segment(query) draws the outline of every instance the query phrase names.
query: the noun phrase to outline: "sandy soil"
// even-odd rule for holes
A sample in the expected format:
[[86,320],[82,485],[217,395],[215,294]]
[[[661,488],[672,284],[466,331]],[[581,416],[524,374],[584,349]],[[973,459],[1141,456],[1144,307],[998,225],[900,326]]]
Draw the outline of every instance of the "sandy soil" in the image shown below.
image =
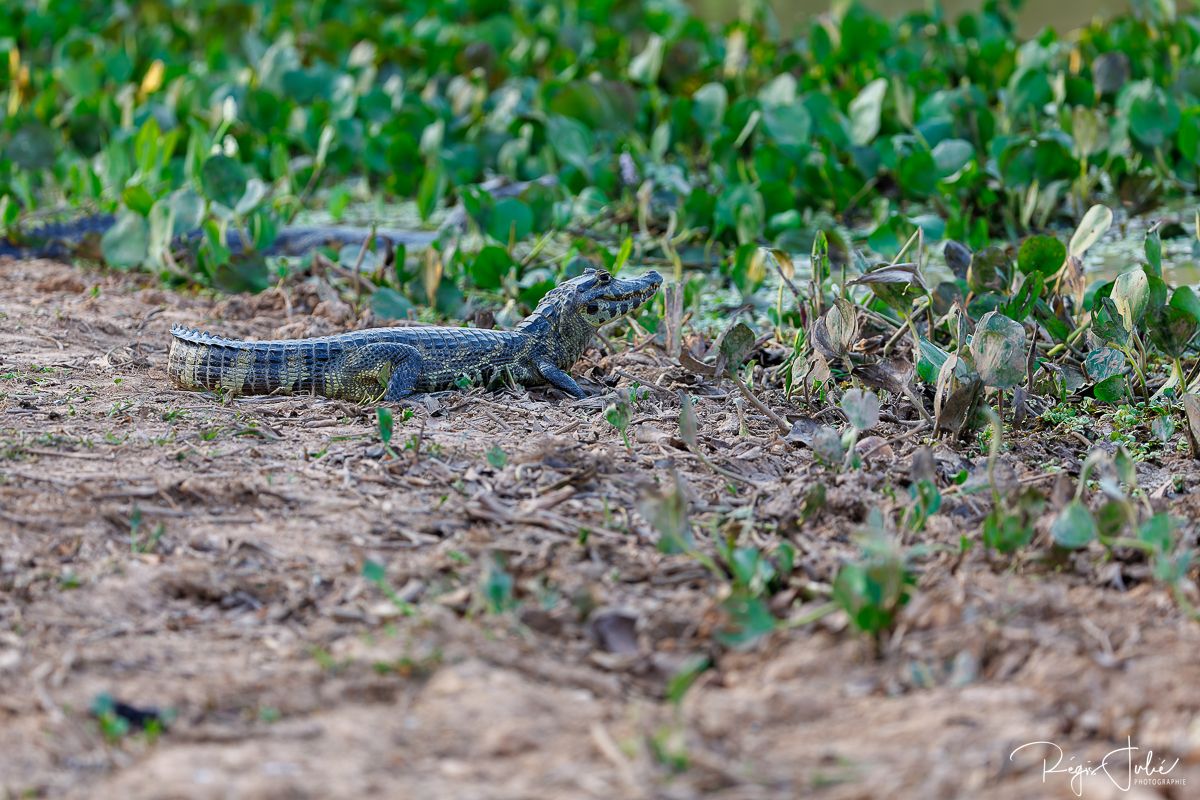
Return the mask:
[[[139,278],[85,271],[47,262],[0,262],[0,789],[4,797],[197,797],[679,798],[1072,797],[1068,774],[1042,775],[1046,747],[1010,752],[1040,739],[1062,746],[1065,769],[1133,742],[1136,762],[1182,759],[1168,776],[1187,784],[1120,791],[1104,774],[1084,779],[1084,797],[1200,797],[1200,633],[1141,562],[1105,562],[1101,552],[1054,563],[1039,546],[1014,559],[958,549],[961,535],[976,536],[986,505],[977,497],[951,494],[921,536],[915,596],[880,654],[839,613],[779,631],[741,652],[718,645],[724,584],[690,557],[662,555],[638,502],[681,479],[702,549],[724,535],[765,546],[786,539],[798,549],[797,570],[770,602],[780,617],[798,618],[818,603],[871,507],[899,515],[916,438],[885,424],[864,471],[830,474],[724,387],[668,367],[653,345],[592,350],[578,372],[588,387],[654,385],[635,406],[628,451],[594,399],[572,402],[551,391],[449,393],[421,399],[396,426],[392,454],[381,446],[372,410],[314,398],[220,398],[173,389],[164,374],[168,327],[177,321],[253,338],[316,335],[371,323],[316,284],[225,300],[167,292]],[[1176,456],[1143,461],[1140,476],[1157,504],[1187,519],[1193,543],[1200,511],[1196,463]],[[1077,473],[1083,444],[1035,427],[1004,461],[1014,481],[1053,466]],[[164,732],[106,735],[89,709],[101,695],[169,716]],[[749,479],[734,491],[681,446],[676,387],[696,394],[705,449],[714,463]],[[933,442],[942,487],[961,469],[982,470],[977,449]],[[669,679],[698,658],[712,663],[677,705],[666,698]],[[367,560],[381,563],[399,603],[361,573]],[[795,420],[805,412],[766,391],[771,407]],[[826,486],[825,506],[803,513],[817,484]]]

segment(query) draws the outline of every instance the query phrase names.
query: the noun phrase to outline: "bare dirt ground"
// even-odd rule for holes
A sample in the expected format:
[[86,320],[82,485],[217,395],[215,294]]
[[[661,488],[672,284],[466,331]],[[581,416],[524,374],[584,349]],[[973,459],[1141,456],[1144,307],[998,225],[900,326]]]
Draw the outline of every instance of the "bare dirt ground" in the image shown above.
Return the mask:
[[[1105,564],[1098,553],[1052,565],[1038,555],[997,560],[978,547],[961,554],[960,536],[976,537],[986,506],[976,498],[950,494],[917,543],[927,545],[913,599],[880,654],[838,614],[772,634],[744,652],[718,646],[723,584],[691,557],[662,555],[638,502],[681,475],[702,549],[720,535],[762,545],[786,538],[798,549],[796,573],[770,603],[781,617],[796,618],[818,603],[871,507],[899,513],[916,438],[886,425],[864,471],[830,473],[724,388],[664,367],[653,347],[591,351],[580,371],[586,385],[659,385],[635,406],[628,451],[593,399],[573,403],[550,391],[449,393],[425,399],[397,421],[392,456],[381,447],[372,410],[314,398],[219,398],[174,390],[164,374],[169,326],[177,321],[249,338],[316,335],[368,323],[311,285],[224,300],[167,292],[139,279],[41,262],[0,262],[0,777],[4,796],[130,797],[692,798],[1072,797],[1068,774],[1043,775],[1045,748],[1009,755],[1025,742],[1053,741],[1063,748],[1065,769],[1131,743],[1179,765],[1169,775],[1187,784],[1122,791],[1102,775],[1086,778],[1084,797],[1200,797],[1200,632],[1141,564]],[[1140,464],[1142,484],[1197,532],[1197,463],[1166,456]],[[1054,466],[1076,474],[1084,444],[1035,428],[1004,462],[1014,481]],[[704,445],[715,462],[752,480],[735,492],[679,445],[677,385],[697,394]],[[106,735],[88,709],[104,693],[138,708],[171,711],[165,732]],[[962,469],[981,470],[977,449],[933,443],[942,488]],[[670,677],[698,657],[713,662],[677,705],[665,698]],[[366,560],[382,563],[400,604],[361,574]],[[801,513],[816,484],[826,484],[825,506]],[[804,415],[767,392],[777,413]]]

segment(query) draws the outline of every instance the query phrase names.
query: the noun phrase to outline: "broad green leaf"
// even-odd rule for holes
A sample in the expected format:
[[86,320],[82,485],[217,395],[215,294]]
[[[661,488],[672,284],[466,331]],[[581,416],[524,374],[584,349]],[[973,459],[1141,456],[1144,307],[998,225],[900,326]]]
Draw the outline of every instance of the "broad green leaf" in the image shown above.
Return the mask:
[[590,158],[594,149],[594,142],[591,132],[579,121],[558,115],[552,115],[547,122],[547,135],[555,151],[563,161],[573,166],[585,175],[590,177]]
[[1127,400],[1129,395],[1127,378],[1122,374],[1114,374],[1098,382],[1093,386],[1092,393],[1096,400],[1107,403],[1116,404]]
[[105,232],[101,239],[101,251],[106,263],[110,266],[119,269],[131,269],[141,266],[147,259],[149,246],[150,226],[146,218],[137,213],[125,211],[118,216],[114,225]]
[[764,128],[771,138],[780,145],[795,147],[809,142],[811,134],[811,118],[803,106],[798,104],[765,106],[762,111]]
[[692,97],[692,116],[700,127],[707,132],[712,132],[721,126],[728,103],[728,93],[724,85],[719,83],[708,83],[697,89]]
[[224,155],[215,155],[205,161],[201,170],[201,186],[206,197],[231,209],[237,205],[238,201],[245,193],[248,177],[245,169],[241,162]]
[[1099,305],[1093,313],[1091,321],[1091,328],[1093,333],[1105,342],[1111,342],[1123,347],[1129,346],[1130,338],[1130,331],[1126,326],[1123,316],[1111,297],[1101,297],[1099,301]]
[[1178,128],[1181,120],[1181,112],[1177,103],[1160,87],[1156,86],[1148,79],[1128,85],[1122,92],[1117,107],[1127,115],[1129,130],[1134,139],[1147,147],[1156,148],[1166,145]]
[[745,648],[776,629],[778,622],[763,599],[749,595],[742,590],[735,593],[721,604],[727,616],[727,622],[716,634],[717,639],[727,647],[738,648]]
[[1056,544],[1067,549],[1078,549],[1084,547],[1096,538],[1097,530],[1095,522],[1090,512],[1080,500],[1073,500],[1065,506],[1060,511],[1054,520],[1051,527],[1051,533]]
[[1200,299],[1193,288],[1189,286],[1182,286],[1175,289],[1169,302],[1170,306],[1186,313],[1194,320],[1200,324]]
[[1067,254],[1067,249],[1056,237],[1040,235],[1027,238],[1021,245],[1018,255],[1018,266],[1021,271],[1027,274],[1037,272],[1047,277],[1057,272],[1062,266]]
[[376,409],[377,417],[377,426],[380,439],[384,445],[389,444],[393,436],[394,420],[392,412],[388,407],[380,407]]
[[1144,249],[1151,274],[1156,277],[1162,278],[1162,242],[1158,229],[1155,228],[1146,234],[1144,245]]
[[534,222],[532,210],[523,202],[516,198],[504,198],[496,202],[488,218],[487,231],[492,238],[507,245],[511,238],[516,241],[520,241],[526,238],[531,234]]
[[937,168],[938,178],[947,178],[965,167],[974,157],[974,146],[969,142],[962,139],[944,139],[933,147],[932,156]]
[[486,290],[493,290],[501,287],[503,278],[513,269],[514,263],[506,248],[496,245],[488,245],[481,249],[472,262],[469,271],[472,283],[478,288]]
[[383,320],[404,320],[410,318],[410,312],[414,311],[415,307],[409,299],[389,287],[378,287],[371,296],[370,303],[372,311]]

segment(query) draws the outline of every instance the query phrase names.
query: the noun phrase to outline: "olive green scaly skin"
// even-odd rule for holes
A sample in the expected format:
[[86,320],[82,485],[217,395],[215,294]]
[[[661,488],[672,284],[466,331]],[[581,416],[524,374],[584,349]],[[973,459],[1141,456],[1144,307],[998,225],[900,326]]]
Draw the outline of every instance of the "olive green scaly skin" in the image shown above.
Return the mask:
[[453,388],[465,378],[473,385],[492,385],[509,381],[527,385],[549,383],[577,397],[584,394],[567,372],[579,359],[594,333],[596,324],[632,311],[652,298],[662,279],[653,271],[638,279],[620,280],[592,270],[550,292],[535,312],[511,331],[436,327],[379,328],[311,339],[250,342],[227,339],[180,326],[174,327],[167,371],[174,382],[186,389],[222,389],[234,394],[304,393],[359,402],[394,401],[411,394]]

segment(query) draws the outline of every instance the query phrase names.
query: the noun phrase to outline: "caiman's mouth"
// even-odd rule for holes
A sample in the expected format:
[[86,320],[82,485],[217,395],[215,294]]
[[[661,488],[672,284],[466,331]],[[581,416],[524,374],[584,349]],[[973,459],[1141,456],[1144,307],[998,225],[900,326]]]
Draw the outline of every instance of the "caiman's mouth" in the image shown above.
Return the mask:
[[662,277],[654,270],[638,278],[623,283],[632,284],[631,288],[617,287],[625,290],[600,295],[597,299],[602,302],[610,304],[628,304],[629,310],[639,307],[650,300],[657,292],[662,282]]

